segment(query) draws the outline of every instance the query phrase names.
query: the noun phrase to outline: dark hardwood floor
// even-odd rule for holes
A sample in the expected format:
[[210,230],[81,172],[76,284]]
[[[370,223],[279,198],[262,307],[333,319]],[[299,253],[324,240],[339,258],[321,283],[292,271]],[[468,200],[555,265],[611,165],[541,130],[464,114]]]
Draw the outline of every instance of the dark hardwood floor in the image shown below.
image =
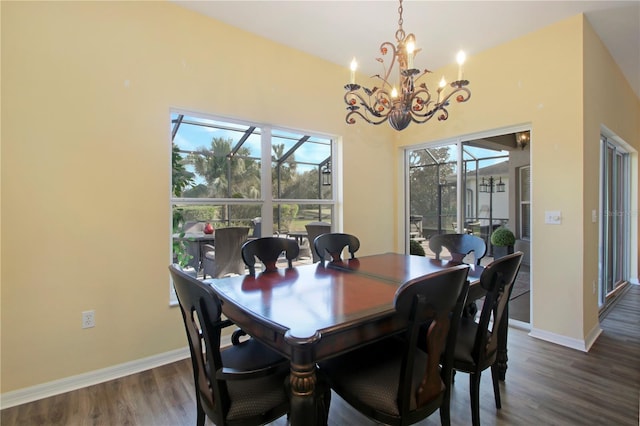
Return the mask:
[[[509,366],[505,383],[501,384],[502,410],[495,410],[490,374],[485,371],[481,385],[481,420],[483,425],[596,425],[637,426],[639,422],[640,380],[640,286],[631,286],[628,291],[602,321],[603,332],[588,354],[529,337],[525,331],[512,328],[509,332]],[[192,426],[196,424],[190,361],[184,360],[127,377],[1,411],[1,426],[28,425],[93,425]],[[452,425],[471,425],[467,374],[457,373],[452,394]],[[331,405],[329,425],[335,426],[376,424],[355,411],[334,394]],[[440,425],[439,417],[436,413],[419,425]],[[281,418],[272,425],[286,426],[286,419]]]

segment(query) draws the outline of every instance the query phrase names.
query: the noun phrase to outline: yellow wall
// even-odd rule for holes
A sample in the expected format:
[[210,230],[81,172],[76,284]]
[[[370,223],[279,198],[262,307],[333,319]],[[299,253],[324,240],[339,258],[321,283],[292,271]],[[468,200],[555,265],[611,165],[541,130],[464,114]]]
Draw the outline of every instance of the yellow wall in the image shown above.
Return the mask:
[[[343,89],[349,70],[266,41],[168,3],[156,2],[2,2],[2,393],[185,347],[186,343],[178,309],[169,307],[170,218],[168,200],[170,189],[170,107],[174,107],[343,136],[343,161],[359,166],[344,168],[344,229],[361,236],[363,253],[386,251],[392,247],[394,235],[379,229],[393,229],[393,209],[382,209],[364,216],[359,207],[380,205],[380,194],[393,194],[394,173],[387,165],[396,152],[388,140],[391,130],[344,124]],[[97,325],[94,329],[81,330],[81,311],[95,308]],[[361,167],[366,163],[385,167]]]
[[[599,77],[582,73],[583,18],[577,17],[471,58],[464,73],[472,80],[473,97],[469,103],[452,109],[450,122],[413,126],[399,134],[386,126],[344,125],[343,88],[349,70],[267,41],[164,2],[1,2],[2,83],[1,234],[2,393],[177,349],[186,345],[178,309],[168,307],[170,153],[169,110],[173,107],[342,136],[344,230],[360,236],[363,255],[397,249],[401,241],[396,231],[403,194],[398,192],[398,164],[401,146],[524,123],[531,123],[534,214],[534,327],[581,340],[593,323],[592,302],[583,297],[594,270],[583,265],[592,261],[595,238],[582,212],[593,200],[585,200],[586,170],[595,159],[595,153],[581,154],[586,142],[598,137],[582,123],[586,114],[582,107],[582,89]],[[631,110],[622,110],[611,93],[606,94],[607,116],[638,118],[638,102],[623,85],[615,86]],[[544,210],[562,210],[565,220],[560,228],[542,224]],[[95,308],[97,327],[85,330],[80,329],[80,312]],[[639,145],[637,126],[620,132],[637,149]],[[594,53],[593,62],[609,61]]]
[[[533,330],[568,339],[575,344],[589,339],[598,321],[597,295],[593,294],[592,283],[597,280],[598,244],[598,226],[591,222],[591,211],[598,208],[599,137],[601,124],[607,126],[637,150],[640,146],[638,119],[640,108],[638,99],[583,16],[579,15],[472,57],[465,66],[465,77],[471,79],[472,97],[468,103],[451,106],[449,122],[407,129],[400,144],[404,146],[431,141],[447,140],[458,136],[523,124],[531,124],[532,205],[533,209],[532,265]],[[563,216],[562,225],[545,225],[544,217],[545,210],[560,210]],[[454,66],[433,74],[435,82],[442,74],[454,75]]]
[[635,213],[632,217],[632,252],[635,251],[636,269],[631,272],[637,281],[638,249],[637,231],[639,226],[638,207],[638,150],[640,150],[640,99],[629,95],[630,89],[620,70],[614,64],[608,51],[591,27],[587,22],[583,29],[584,39],[584,122],[583,159],[584,163],[583,182],[584,187],[583,210],[583,240],[584,244],[583,267],[585,277],[583,290],[584,320],[585,332],[595,326],[598,320],[598,297],[592,290],[592,279],[598,279],[598,225],[591,222],[591,210],[599,210],[599,183],[600,133],[602,125],[636,149],[631,155],[636,175],[632,182],[632,204],[630,211]]

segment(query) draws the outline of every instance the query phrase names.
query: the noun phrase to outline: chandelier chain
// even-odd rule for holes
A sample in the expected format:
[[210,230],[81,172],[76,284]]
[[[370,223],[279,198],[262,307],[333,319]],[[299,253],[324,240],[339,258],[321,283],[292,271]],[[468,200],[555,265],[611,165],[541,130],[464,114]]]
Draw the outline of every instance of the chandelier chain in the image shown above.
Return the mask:
[[405,39],[405,33],[403,29],[403,11],[402,0],[400,0],[398,9],[399,17],[398,24],[399,28],[396,32],[396,41],[399,42]]

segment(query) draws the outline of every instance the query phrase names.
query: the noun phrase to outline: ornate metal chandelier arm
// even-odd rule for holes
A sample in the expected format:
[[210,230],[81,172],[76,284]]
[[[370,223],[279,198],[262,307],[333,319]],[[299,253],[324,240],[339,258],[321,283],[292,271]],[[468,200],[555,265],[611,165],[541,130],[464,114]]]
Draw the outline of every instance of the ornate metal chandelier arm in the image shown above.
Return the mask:
[[[344,94],[344,102],[348,105],[347,109],[352,111],[360,108],[358,104],[366,109],[372,116],[379,117],[387,114],[391,104],[390,96],[386,91],[378,89],[372,92],[365,88],[365,93],[369,93],[369,101],[365,100],[362,95],[353,89]],[[373,94],[374,101],[370,102]]]
[[[445,97],[440,103],[443,104],[447,104],[449,100],[452,96],[457,94],[455,100],[459,103],[467,102],[471,98],[471,93],[469,89],[465,86],[469,83],[464,81],[459,82],[453,82],[451,85],[455,89]],[[455,84],[459,83],[461,84]]]
[[[450,84],[456,89],[448,95],[439,103],[435,104],[434,108],[424,113],[414,110],[411,111],[411,118],[413,122],[420,124],[427,122],[440,110],[441,114],[437,116],[439,121],[444,121],[448,119],[449,113],[447,108],[449,105],[449,101],[452,96],[457,94],[456,101],[460,103],[468,101],[471,95],[470,90],[462,85],[457,85],[456,82]],[[420,90],[424,92],[424,89]],[[429,102],[425,103],[429,105]]]
[[347,124],[355,124],[355,119],[351,116],[355,114],[359,116],[364,120],[370,124],[378,125],[383,123],[388,120],[388,115],[383,116],[379,116],[380,119],[377,121],[369,119],[368,117],[364,115],[359,111],[355,110],[352,110],[346,115],[345,120]]
[[380,46],[380,51],[383,55],[387,55],[389,48],[391,51],[391,58],[390,65],[388,68],[384,66],[384,60],[381,58],[377,58],[378,61],[382,63],[385,75],[384,78],[380,77],[388,86],[389,84],[389,77],[394,67],[396,60],[396,47],[390,42],[383,42]]

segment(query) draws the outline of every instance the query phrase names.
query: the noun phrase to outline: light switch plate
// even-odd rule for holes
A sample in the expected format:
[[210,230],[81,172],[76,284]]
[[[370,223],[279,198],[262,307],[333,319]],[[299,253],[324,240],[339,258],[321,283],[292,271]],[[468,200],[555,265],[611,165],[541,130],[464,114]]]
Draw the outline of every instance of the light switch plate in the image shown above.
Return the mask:
[[561,224],[561,212],[559,211],[545,211],[545,223],[548,224],[553,224],[557,225]]
[[597,223],[597,212],[596,210],[592,210],[592,221],[593,223]]

